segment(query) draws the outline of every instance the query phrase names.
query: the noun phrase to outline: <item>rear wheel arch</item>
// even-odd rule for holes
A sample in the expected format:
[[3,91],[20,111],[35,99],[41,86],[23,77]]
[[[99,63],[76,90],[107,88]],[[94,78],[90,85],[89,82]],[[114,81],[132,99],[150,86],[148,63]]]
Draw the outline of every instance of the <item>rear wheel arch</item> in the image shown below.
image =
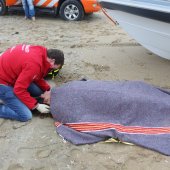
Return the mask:
[[[60,10],[60,6],[63,5],[61,4],[67,0],[59,0],[59,4],[57,8],[58,8],[58,12]],[[84,8],[83,4],[82,4],[81,0],[77,0],[82,6],[84,11],[85,11]]]

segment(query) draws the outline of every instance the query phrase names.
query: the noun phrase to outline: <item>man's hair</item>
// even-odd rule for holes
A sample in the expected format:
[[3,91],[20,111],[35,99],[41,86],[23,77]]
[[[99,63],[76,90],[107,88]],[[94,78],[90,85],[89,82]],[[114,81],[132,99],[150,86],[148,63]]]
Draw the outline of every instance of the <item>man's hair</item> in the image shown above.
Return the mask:
[[63,51],[56,49],[47,49],[47,54],[48,58],[53,59],[55,59],[55,64],[59,65],[60,63],[61,67],[64,65],[64,55]]

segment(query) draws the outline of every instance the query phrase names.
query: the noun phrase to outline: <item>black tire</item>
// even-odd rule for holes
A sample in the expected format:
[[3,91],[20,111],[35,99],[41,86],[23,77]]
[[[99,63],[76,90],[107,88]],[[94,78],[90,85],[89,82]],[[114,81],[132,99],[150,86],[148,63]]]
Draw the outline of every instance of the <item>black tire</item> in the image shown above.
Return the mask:
[[3,15],[5,15],[7,12],[7,8],[5,4],[5,1],[4,0],[0,0],[0,16]]
[[63,2],[60,7],[59,14],[62,19],[70,21],[78,21],[83,19],[84,17],[84,10],[81,4],[78,0],[67,0]]

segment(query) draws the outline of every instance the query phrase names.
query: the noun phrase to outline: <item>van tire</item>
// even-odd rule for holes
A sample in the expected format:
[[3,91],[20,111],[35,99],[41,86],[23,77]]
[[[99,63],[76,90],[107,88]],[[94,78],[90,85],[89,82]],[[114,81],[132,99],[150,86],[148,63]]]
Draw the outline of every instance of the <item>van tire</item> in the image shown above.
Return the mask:
[[[63,2],[60,7],[59,14],[62,19],[70,21],[78,21],[83,19],[84,17],[84,10],[81,3],[77,0],[67,0]],[[65,10],[70,10],[69,9],[73,11],[67,11]],[[73,12],[74,14],[74,15],[72,14]]]
[[4,0],[0,0],[0,16],[3,15],[5,15],[7,12],[7,8]]

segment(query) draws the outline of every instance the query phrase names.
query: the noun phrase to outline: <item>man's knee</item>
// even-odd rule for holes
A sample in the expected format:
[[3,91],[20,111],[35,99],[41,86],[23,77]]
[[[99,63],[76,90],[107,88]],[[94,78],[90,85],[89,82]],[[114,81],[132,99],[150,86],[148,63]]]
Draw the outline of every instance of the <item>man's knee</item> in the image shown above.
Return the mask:
[[32,115],[31,111],[29,112],[27,112],[21,115],[20,116],[19,121],[24,122],[26,122],[32,119]]

